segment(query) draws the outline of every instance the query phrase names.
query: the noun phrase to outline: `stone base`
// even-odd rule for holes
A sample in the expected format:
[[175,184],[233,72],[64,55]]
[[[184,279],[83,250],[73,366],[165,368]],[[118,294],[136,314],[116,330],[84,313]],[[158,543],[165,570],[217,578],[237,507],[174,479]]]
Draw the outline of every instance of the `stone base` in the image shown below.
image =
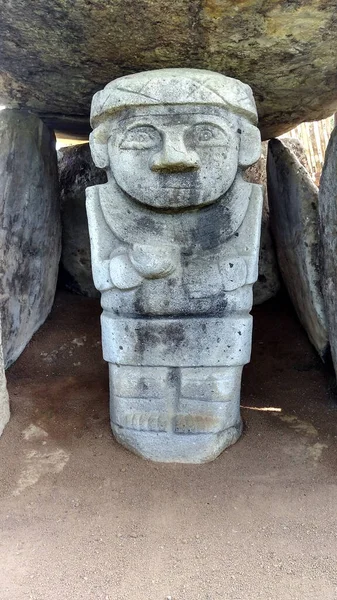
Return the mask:
[[228,447],[234,444],[240,438],[242,431],[242,419],[236,425],[220,432],[207,434],[178,434],[171,432],[153,432],[137,431],[121,427],[112,422],[111,425],[113,433],[117,441],[128,449],[141,457],[155,462],[170,463],[183,463],[198,464],[214,460]]

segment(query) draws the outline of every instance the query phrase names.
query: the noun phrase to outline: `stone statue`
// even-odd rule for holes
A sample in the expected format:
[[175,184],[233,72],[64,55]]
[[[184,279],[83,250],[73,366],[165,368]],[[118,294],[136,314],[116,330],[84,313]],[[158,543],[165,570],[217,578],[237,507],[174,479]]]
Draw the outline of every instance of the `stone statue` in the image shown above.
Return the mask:
[[242,172],[260,157],[260,135],[256,126],[257,116],[251,89],[241,82],[214,72],[192,69],[164,69],[135,74],[117,79],[95,94],[92,104],[90,145],[94,163],[107,171],[108,183],[87,188],[87,203],[94,282],[102,294],[102,334],[104,359],[109,362],[112,430],[117,440],[137,454],[154,461],[197,463],[212,460],[241,435],[240,392],[242,367],[250,360],[252,319],[249,314],[252,304],[252,285],[257,278],[262,198],[261,187],[244,181]]

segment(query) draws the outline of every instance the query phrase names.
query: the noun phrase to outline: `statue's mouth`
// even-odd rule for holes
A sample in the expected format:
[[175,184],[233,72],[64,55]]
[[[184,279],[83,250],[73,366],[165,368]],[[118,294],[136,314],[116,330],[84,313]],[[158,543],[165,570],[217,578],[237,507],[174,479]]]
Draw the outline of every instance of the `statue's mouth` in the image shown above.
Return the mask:
[[190,190],[192,191],[201,189],[202,185],[201,184],[200,174],[197,172],[182,172],[180,173],[168,173],[166,174],[162,173],[157,175],[156,182],[158,186],[162,189],[175,190],[180,191]]
[[173,189],[180,190],[199,189],[202,187],[199,185],[191,185],[187,186],[175,185],[161,185],[162,189]]
[[[216,204],[220,199],[201,202],[200,203],[179,205],[172,204],[172,200],[166,203],[159,206],[154,204],[144,202],[132,196],[125,191],[120,188],[124,195],[131,201],[154,212],[161,213],[176,213],[189,212],[202,209],[208,207],[212,204]],[[183,189],[182,186],[171,186],[171,189],[174,189],[178,191],[181,189],[193,191],[193,187],[189,186]]]

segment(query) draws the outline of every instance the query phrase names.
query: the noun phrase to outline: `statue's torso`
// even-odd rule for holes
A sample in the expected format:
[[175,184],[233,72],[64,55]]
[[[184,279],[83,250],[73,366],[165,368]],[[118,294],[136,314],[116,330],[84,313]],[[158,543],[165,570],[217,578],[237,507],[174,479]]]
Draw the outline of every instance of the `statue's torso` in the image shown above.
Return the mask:
[[[104,310],[121,316],[166,317],[214,316],[220,317],[250,309],[252,301],[252,283],[257,279],[257,250],[259,242],[261,196],[259,187],[242,181],[239,192],[229,197],[231,208],[231,222],[228,216],[226,203],[185,213],[160,213],[117,197],[116,192],[109,184],[89,188],[88,200],[97,216],[105,221],[105,229],[101,231],[100,243],[103,249],[102,258],[106,260],[117,251],[126,250],[145,241],[155,247],[161,244],[171,244],[178,249],[179,260],[175,269],[170,275],[160,278],[146,278],[136,289],[124,290],[112,288],[102,292],[102,306]],[[234,202],[240,202],[240,210],[235,210]],[[92,267],[95,271],[95,260]]]

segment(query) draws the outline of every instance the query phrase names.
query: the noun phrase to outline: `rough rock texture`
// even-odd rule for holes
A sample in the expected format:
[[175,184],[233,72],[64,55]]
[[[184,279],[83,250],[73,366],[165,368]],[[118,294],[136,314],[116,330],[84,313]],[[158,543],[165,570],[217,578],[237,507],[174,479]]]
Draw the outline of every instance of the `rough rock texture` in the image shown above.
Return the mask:
[[50,131],[36,116],[15,110],[5,110],[0,112],[0,212],[1,216],[0,237],[0,289],[3,310],[2,321],[3,347],[5,366],[11,364],[20,354],[34,333],[45,320],[52,306],[56,285],[60,252],[60,241],[61,235],[56,152],[54,135]]
[[[246,170],[245,175],[245,179],[253,183],[259,184],[263,185],[264,195],[259,262],[259,274],[257,282],[253,285],[253,305],[261,304],[276,295],[280,288],[280,275],[276,257],[275,248],[270,229],[269,207],[267,189],[267,161],[268,143],[263,141],[262,146],[261,156],[256,164]],[[308,170],[308,163],[303,145],[299,139],[290,137],[282,137],[282,143],[292,150],[303,166]]]
[[145,0],[141,2],[102,0],[56,0],[51,3],[44,0],[12,0],[1,2],[0,47],[1,63],[0,92],[4,103],[13,101],[47,115],[54,126],[76,133],[80,129],[88,130],[88,117],[92,94],[116,77],[145,70],[167,67],[191,67],[211,69],[242,80],[251,86],[257,101],[263,139],[283,133],[301,121],[323,118],[336,110],[337,59],[336,46],[337,31],[336,4],[334,0],[240,0],[164,0]]
[[259,270],[258,279],[253,287],[253,305],[261,304],[276,295],[280,288],[280,278],[274,245],[270,231],[269,208],[267,190],[267,178],[266,167],[268,146],[267,142],[262,142],[261,156],[257,163],[245,171],[245,180],[258,184],[263,185],[263,205],[259,262]]
[[300,139],[292,137],[282,137],[281,142],[289,149],[293,152],[299,161],[305,169],[309,172],[309,165],[307,157],[305,151],[305,149]]
[[323,169],[320,181],[319,196],[319,211],[322,246],[322,288],[328,324],[328,330],[331,353],[336,373],[337,375],[337,126],[333,131],[326,151]]
[[97,168],[92,161],[89,144],[83,144],[65,148],[59,151],[59,172],[61,203],[62,235],[62,245],[61,264],[63,268],[63,279],[67,287],[73,291],[91,297],[96,297],[100,295],[93,283],[91,263],[90,244],[87,218],[85,204],[85,187],[107,182],[105,172]]
[[271,225],[276,246],[278,261],[283,279],[300,320],[307,332],[310,339],[323,359],[328,346],[327,330],[324,304],[320,284],[319,228],[318,211],[318,191],[307,172],[291,150],[285,147],[280,140],[270,140],[269,145],[267,166],[268,180],[268,193]]
[[7,388],[5,370],[4,365],[3,352],[1,338],[1,316],[0,319],[0,437],[10,417],[9,400]]
[[87,206],[95,286],[102,292],[102,341],[104,358],[109,362],[111,426],[117,440],[145,458],[163,462],[201,463],[213,459],[238,439],[241,433],[240,398],[242,367],[250,360],[252,325],[252,284],[257,280],[262,204],[262,188],[243,180],[242,172],[259,158],[261,146],[254,101],[249,86],[220,74],[192,69],[166,69],[147,72],[116,80],[94,96],[91,116],[94,130],[90,137],[90,147],[96,165],[107,170],[109,182],[87,189]]

